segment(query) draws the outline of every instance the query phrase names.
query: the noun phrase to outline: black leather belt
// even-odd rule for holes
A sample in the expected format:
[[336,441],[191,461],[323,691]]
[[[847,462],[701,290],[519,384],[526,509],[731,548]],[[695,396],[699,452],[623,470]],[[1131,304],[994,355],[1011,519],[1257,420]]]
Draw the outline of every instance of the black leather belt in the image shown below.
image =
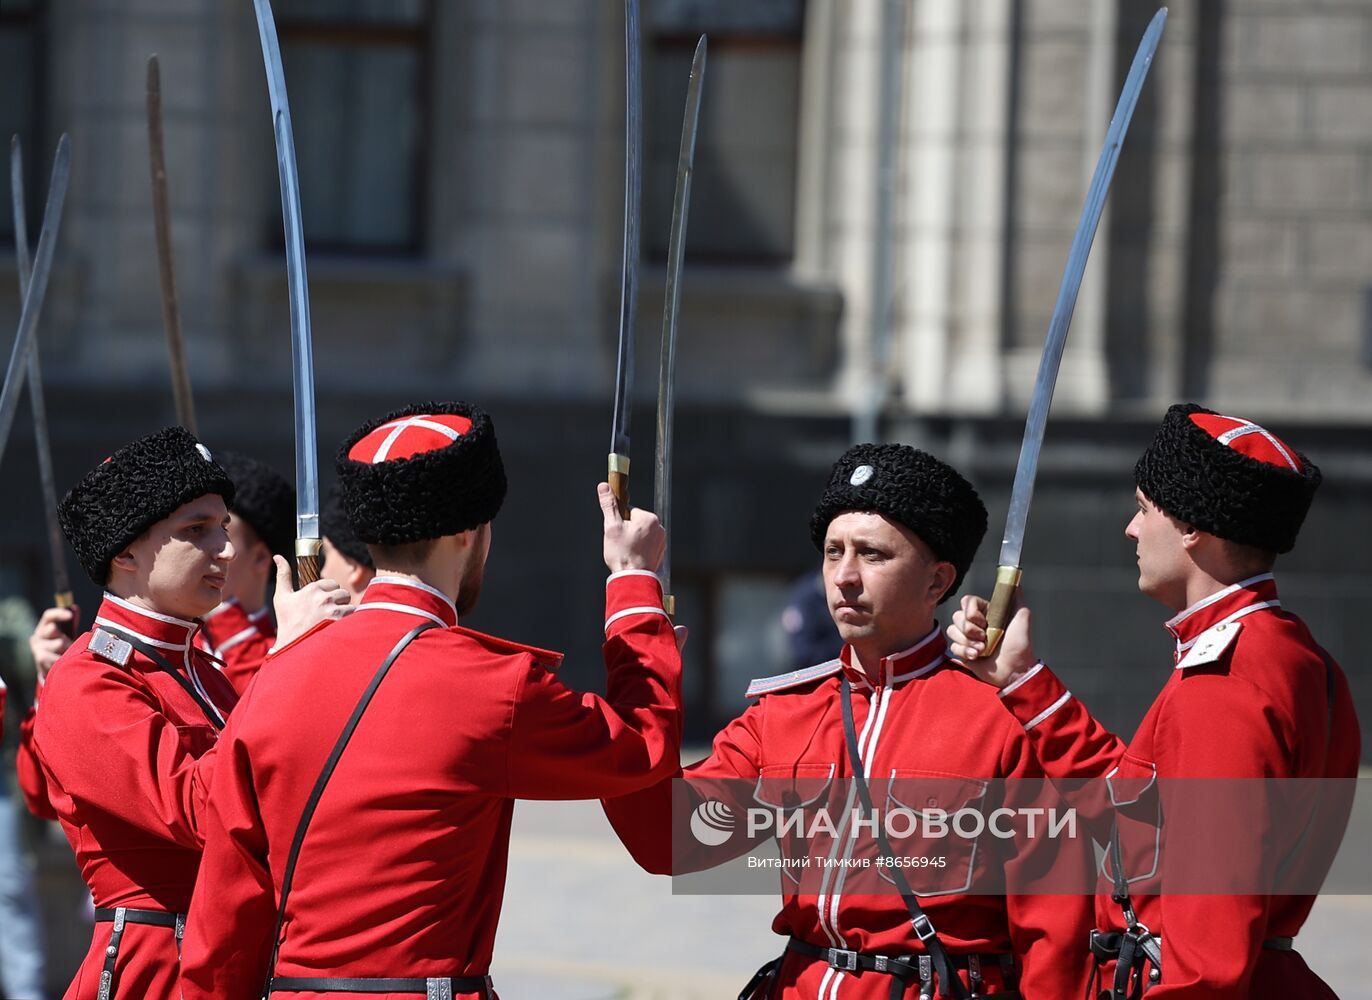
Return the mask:
[[411,993],[423,995],[428,1000],[451,1000],[456,995],[475,992],[488,1000],[494,996],[490,976],[409,978],[288,977],[276,976],[272,979],[269,993],[303,992],[308,993],[328,993],[332,992],[366,994],[395,993]]
[[115,995],[114,984],[114,972],[126,924],[139,924],[165,927],[174,930],[176,946],[179,955],[184,934],[186,914],[155,910],[124,907],[95,909],[95,922],[113,922],[113,927],[105,951],[105,958],[98,986],[97,1000],[112,1000]]
[[1267,939],[1262,942],[1262,948],[1266,950],[1283,951],[1294,951],[1294,939],[1291,937],[1275,937]]
[[[792,937],[787,946],[788,950],[823,961],[835,970],[853,972],[873,972],[893,977],[891,994],[893,998],[902,996],[909,984],[919,982],[923,997],[933,997],[935,987],[932,961],[928,955],[910,954],[891,956],[820,946]],[[1000,968],[1007,984],[1012,983],[1016,968],[1012,954],[949,954],[950,962],[955,968],[969,972],[972,997],[984,996],[981,969],[987,966]],[[1016,991],[1008,990],[994,995],[1005,1000],[1014,1000],[1020,996]],[[951,984],[938,983],[939,995],[951,995]]]

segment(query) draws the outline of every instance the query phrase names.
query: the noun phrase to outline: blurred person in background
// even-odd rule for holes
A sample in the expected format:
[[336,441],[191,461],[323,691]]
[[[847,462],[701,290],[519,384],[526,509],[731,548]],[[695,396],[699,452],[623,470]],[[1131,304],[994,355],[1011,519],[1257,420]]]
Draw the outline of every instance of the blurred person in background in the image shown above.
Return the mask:
[[339,491],[336,487],[328,493],[320,515],[320,524],[323,541],[320,578],[332,579],[347,591],[353,604],[357,604],[376,573],[375,565],[367,546],[357,536],[342,505]]
[[197,634],[197,643],[223,663],[223,673],[241,696],[265,659],[277,635],[268,595],[277,571],[274,557],[292,560],[294,553],[296,504],[294,488],[281,474],[261,461],[236,452],[219,451],[215,458],[234,484],[234,499],[230,507],[229,536],[237,555],[228,565],[221,603],[203,616],[203,626]]
[[10,699],[4,710],[11,718],[0,717],[0,726],[4,732],[3,752],[4,775],[0,777],[0,996],[25,1000],[46,1000],[44,946],[41,909],[35,887],[33,864],[23,842],[20,811],[12,785],[14,755],[22,728],[17,723],[23,703],[29,701],[37,682],[33,662],[24,642],[34,628],[33,612],[22,598],[8,597],[0,600],[0,691],[8,684]]

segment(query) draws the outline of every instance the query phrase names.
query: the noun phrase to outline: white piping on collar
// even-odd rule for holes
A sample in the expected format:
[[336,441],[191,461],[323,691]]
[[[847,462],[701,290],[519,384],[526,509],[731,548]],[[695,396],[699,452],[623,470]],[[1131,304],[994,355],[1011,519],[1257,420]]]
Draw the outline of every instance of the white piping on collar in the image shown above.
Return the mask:
[[414,615],[428,619],[445,628],[453,627],[448,622],[432,612],[409,605],[387,602],[374,602],[359,605],[354,609],[353,614],[368,610],[385,610]]
[[1197,612],[1218,602],[1242,589],[1264,581],[1274,579],[1274,574],[1269,571],[1238,582],[1200,600],[1176,615],[1165,623],[1166,627],[1173,628]]
[[947,661],[946,653],[930,663],[913,671],[893,676],[889,679],[889,683],[895,683],[910,680],[927,674],[943,664]]
[[162,614],[131,603],[107,591],[102,596],[108,601],[133,613],[166,623],[178,625],[193,631],[198,627],[198,623],[192,620],[183,619]]
[[189,646],[189,639],[184,643],[172,643],[150,637],[124,624],[98,615],[94,620],[94,624],[109,627],[132,635],[152,646],[162,649],[184,652]]
[[1202,632],[1194,638],[1184,643],[1177,641],[1177,651],[1183,653],[1193,647],[1200,638],[1211,630],[1220,625],[1227,625],[1254,612],[1274,607],[1278,608],[1282,607],[1280,599],[1275,599],[1270,601],[1262,602],[1247,606],[1231,614]]
[[[439,599],[452,610],[456,619],[457,611],[454,601],[441,591],[419,580],[391,575],[376,575],[368,584],[366,590],[370,590],[373,585],[396,585],[409,587],[423,591]],[[364,606],[359,602],[359,607]]]
[[261,620],[268,615],[270,611],[270,607],[264,604],[261,608],[254,612],[249,613],[247,617],[250,621],[257,622]]

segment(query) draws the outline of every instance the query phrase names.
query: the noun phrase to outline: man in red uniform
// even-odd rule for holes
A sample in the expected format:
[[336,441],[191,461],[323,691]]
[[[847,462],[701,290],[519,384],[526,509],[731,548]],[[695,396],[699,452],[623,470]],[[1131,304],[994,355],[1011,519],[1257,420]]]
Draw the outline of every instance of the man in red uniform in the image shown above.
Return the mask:
[[271,467],[251,457],[228,451],[217,453],[216,458],[234,485],[234,499],[230,507],[229,535],[237,556],[227,565],[223,602],[203,616],[204,626],[198,636],[200,646],[223,662],[223,672],[240,696],[265,659],[276,637],[276,625],[267,602],[267,586],[278,569],[273,559],[288,560],[294,551],[295,491],[289,482]]
[[[343,443],[336,465],[351,526],[369,547],[378,571],[353,616],[275,654],[275,667],[259,675],[224,734],[209,809],[206,853],[188,921],[183,961],[185,1000],[257,1000],[269,975],[271,996],[377,994],[398,997],[493,997],[488,972],[502,899],[514,798],[572,799],[628,793],[671,773],[680,757],[680,658],[655,573],[666,535],[653,514],[636,509],[623,521],[606,484],[600,486],[607,582],[604,659],[608,672],[606,698],[570,690],[555,677],[561,655],[471,631],[458,622],[475,605],[506,482],[492,424],[481,409],[462,403],[425,403],[368,423]],[[337,763],[321,794],[312,795],[329,759]],[[350,717],[358,721],[345,745],[339,742]]]
[[[48,674],[32,735],[32,752],[43,770],[47,796],[63,827],[96,905],[96,925],[90,949],[66,994],[67,1000],[177,998],[177,953],[200,857],[202,817],[215,740],[237,697],[211,658],[193,644],[199,617],[220,603],[228,565],[235,555],[226,530],[233,485],[205,447],[181,427],[173,427],[134,441],[93,469],[65,496],[58,509],[63,530],[91,580],[107,589],[89,633],[79,636]],[[287,606],[282,632],[297,636],[324,615],[342,613],[343,595],[335,586],[319,586]],[[312,599],[314,615],[294,615]]]
[[[1089,900],[1082,896],[976,894],[956,888],[985,882],[988,871],[1004,869],[1008,883],[1024,889],[1054,868],[1053,846],[1024,839],[1000,846],[979,842],[948,847],[945,870],[909,875],[926,924],[895,889],[859,883],[848,867],[831,868],[825,858],[876,858],[871,832],[844,822],[853,804],[854,773],[863,773],[877,799],[952,811],[980,806],[992,781],[1041,778],[1043,773],[1023,732],[1001,713],[992,692],[949,662],[935,616],[937,606],[955,592],[986,530],[986,510],[972,486],[951,467],[924,452],[897,443],[854,446],[839,459],[811,520],[811,538],[821,553],[825,595],[844,645],[836,660],[751,683],[748,694],[758,700],[716,737],[711,756],[684,771],[691,782],[744,784],[764,807],[833,795],[840,782],[848,784],[847,805],[831,839],[811,839],[807,848],[819,885],[783,874],[783,900],[772,929],[789,939],[782,957],[758,977],[744,996],[833,1000],[983,993],[1040,998],[1078,997],[1084,989]],[[683,787],[667,779],[647,792],[607,801],[603,806],[621,839],[644,868],[661,874],[685,869],[674,861],[671,824],[672,798]],[[935,951],[951,956],[940,976]],[[858,747],[855,763],[846,728]],[[923,787],[916,800],[904,790]]]
[[[1134,886],[1120,893],[1111,876],[1096,899],[1097,957],[1109,998],[1143,987],[1151,998],[1334,997],[1332,993],[1291,945],[1316,898],[1308,886],[1297,894],[1270,895],[1256,891],[1260,867],[1280,871],[1282,858],[1301,860],[1306,811],[1322,808],[1317,825],[1343,832],[1347,804],[1310,802],[1288,829],[1248,828],[1235,838],[1222,835],[1224,816],[1191,820],[1163,807],[1170,821],[1159,840],[1160,819],[1140,826],[1127,807],[1147,806],[1158,817],[1157,797],[1143,801],[1151,786],[1181,779],[1345,779],[1358,773],[1360,732],[1344,673],[1317,644],[1302,620],[1282,608],[1272,570],[1278,554],[1291,550],[1321,477],[1314,464],[1265,429],[1249,421],[1181,403],[1172,407],[1135,469],[1137,511],[1124,532],[1137,548],[1140,590],[1177,612],[1166,624],[1175,641],[1172,672],[1130,742],[1105,730],[1032,650],[1027,608],[1017,612],[995,657],[972,660],[985,649],[985,601],[968,596],[949,631],[953,651],[1000,691],[1000,701],[1025,730],[1053,779],[1106,778],[1119,813],[1121,873]],[[1172,856],[1157,857],[1173,832],[1223,841],[1224,866],[1255,866],[1245,894],[1201,894],[1163,888]],[[1134,964],[1114,954],[1122,945],[1139,956]],[[1327,861],[1316,861],[1315,885],[1328,873]],[[1266,845],[1266,859],[1251,857],[1249,845]]]

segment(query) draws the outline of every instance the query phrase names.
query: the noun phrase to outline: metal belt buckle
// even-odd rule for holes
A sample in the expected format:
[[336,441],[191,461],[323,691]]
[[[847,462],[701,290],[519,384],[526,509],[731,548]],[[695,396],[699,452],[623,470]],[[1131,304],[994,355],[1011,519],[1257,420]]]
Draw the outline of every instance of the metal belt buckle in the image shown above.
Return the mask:
[[916,919],[912,921],[912,925],[916,932],[917,936],[921,942],[926,942],[935,937],[936,932],[931,922],[926,915],[921,913]]
[[828,965],[836,970],[853,972],[858,970],[858,953],[854,950],[837,949],[831,948],[828,952]]
[[430,978],[426,980],[426,1000],[453,1000],[454,993],[451,978],[441,977],[443,978]]

